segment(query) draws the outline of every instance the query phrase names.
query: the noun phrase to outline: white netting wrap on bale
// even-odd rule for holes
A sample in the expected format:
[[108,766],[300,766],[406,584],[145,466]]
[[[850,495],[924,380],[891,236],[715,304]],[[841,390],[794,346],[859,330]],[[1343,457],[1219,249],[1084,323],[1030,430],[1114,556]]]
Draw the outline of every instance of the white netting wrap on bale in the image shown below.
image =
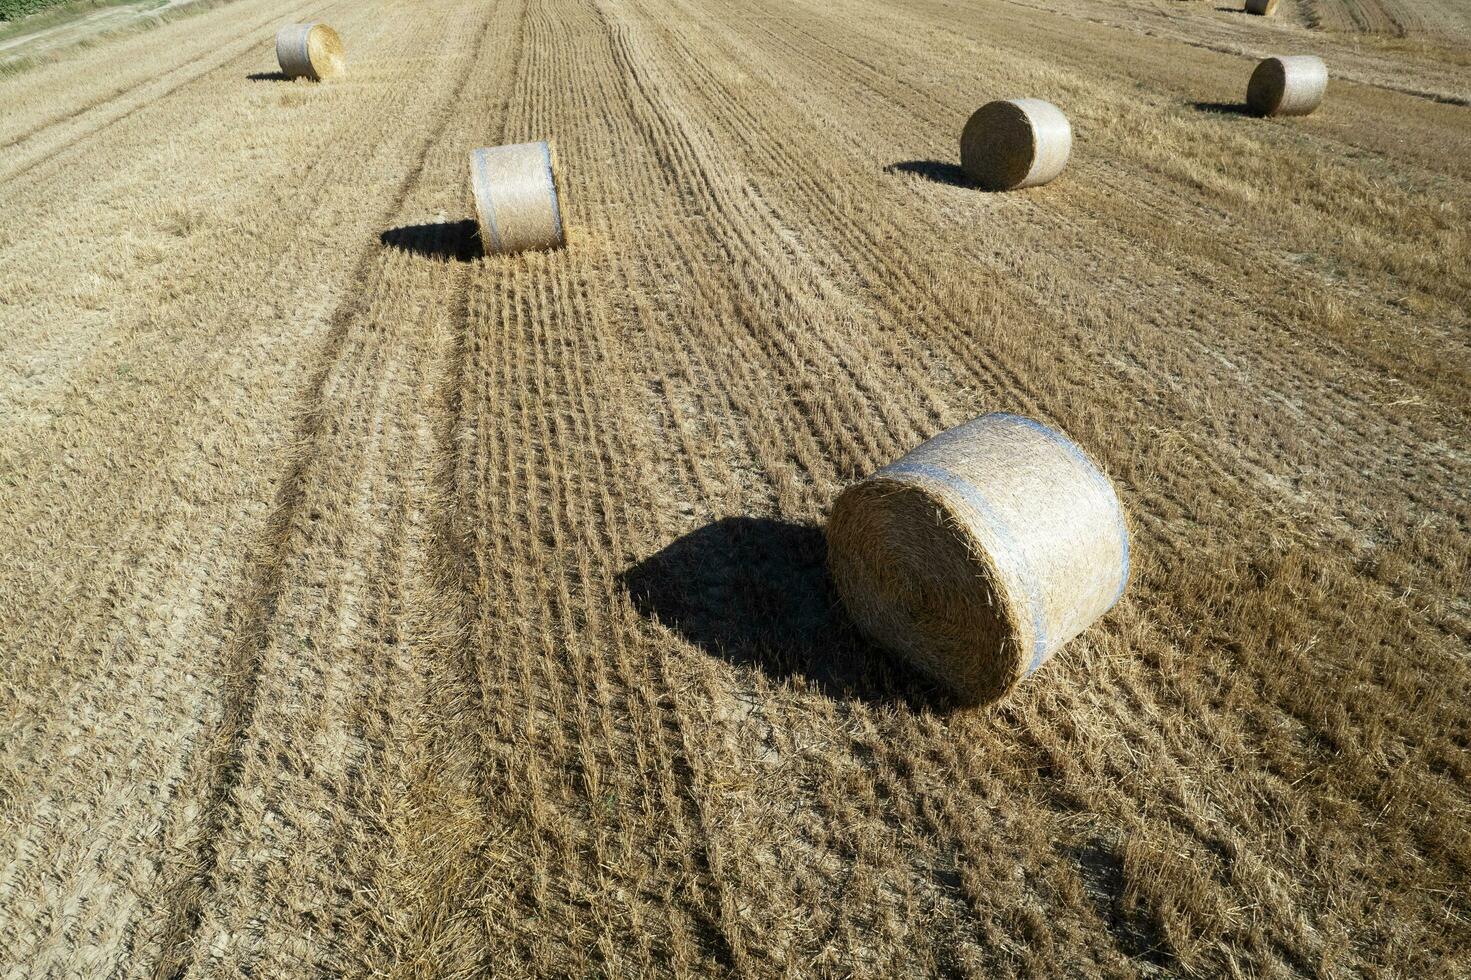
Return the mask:
[[1115,488],[1094,461],[1065,436],[1031,419],[995,412],[942,433],[847,490],[837,500],[827,528],[829,567],[841,600],[860,629],[882,647],[897,653],[972,704],[997,699],[1112,607],[1122,594],[1129,572],[1129,536]]
[[1259,63],[1248,82],[1247,105],[1253,113],[1263,116],[1282,115],[1294,116],[1310,114],[1321,104],[1329,80],[1325,63],[1315,55],[1269,57]]
[[1069,159],[1072,143],[1072,129],[1067,118],[1057,106],[1043,100],[1023,98],[990,102],[978,109],[967,121],[961,136],[961,166],[967,177],[987,190],[1009,190],[1042,185],[1054,179],[1064,168]]
[[345,50],[339,35],[330,27],[321,23],[287,24],[279,29],[276,38],[276,54],[282,73],[289,77],[304,77],[318,81],[340,75],[345,69]]
[[470,156],[471,181],[483,247],[487,253],[511,253],[526,250],[559,248],[565,243],[560,203],[558,170],[554,146],[549,140],[514,145],[475,149]]

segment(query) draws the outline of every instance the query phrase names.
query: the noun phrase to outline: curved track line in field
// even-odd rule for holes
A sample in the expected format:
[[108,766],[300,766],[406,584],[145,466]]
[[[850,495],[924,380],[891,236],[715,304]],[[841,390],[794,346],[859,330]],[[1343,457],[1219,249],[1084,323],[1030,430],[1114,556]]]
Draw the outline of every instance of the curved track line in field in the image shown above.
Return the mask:
[[[543,445],[574,437],[579,425],[576,414],[571,416],[573,429],[563,426],[561,413],[556,413],[549,419],[533,408],[534,405],[556,405],[552,396],[568,391],[573,375],[562,373],[563,383],[554,388],[543,387],[552,379],[546,377],[543,357],[539,354],[529,362],[511,369],[515,374],[507,375],[496,372],[487,372],[492,392],[510,392],[518,390],[516,377],[537,378],[534,394],[521,407],[520,414],[528,437]],[[581,484],[579,490],[557,478],[548,488],[555,491],[555,506],[549,510],[538,508],[530,515],[535,527],[530,531],[533,540],[546,539],[554,549],[567,547],[563,527],[575,526],[575,515],[580,509],[578,502],[585,491],[596,497],[599,492],[591,487],[597,483]],[[516,332],[499,341],[493,341],[488,345],[492,351],[514,352],[518,363],[522,362],[527,352],[558,349],[569,341],[552,333],[538,331],[531,325],[541,318],[532,316],[530,323],[522,323],[520,316],[510,328]],[[586,689],[586,685],[593,685],[593,690],[598,690],[598,670],[590,665],[579,681],[565,679],[555,672],[541,673],[537,682],[521,672],[512,672],[504,683],[515,686],[503,688],[530,694],[533,690],[558,689],[572,683],[566,694],[557,696],[559,703],[566,703],[569,707],[577,703],[577,695],[571,691]],[[658,769],[666,778],[690,764],[687,760],[682,766],[677,760],[689,751],[677,742],[668,741],[673,733],[666,733],[653,741],[661,758],[668,760]],[[722,932],[709,901],[696,892],[691,894],[692,910],[697,910],[699,917],[706,920],[704,924],[696,923],[697,931],[709,941],[719,942]],[[486,500],[519,500],[527,493],[519,487],[518,471],[514,470],[506,475],[512,482]],[[510,543],[514,550],[511,556],[514,564],[530,563],[534,565],[544,562],[535,551],[521,552],[522,547],[534,547],[534,543],[516,544],[522,539],[514,535]],[[658,707],[657,702],[645,702],[644,712],[654,709],[654,732],[664,732],[670,716],[667,710]],[[672,813],[688,812],[680,801],[684,796],[674,785],[666,783],[663,791],[670,806],[678,806]],[[556,619],[564,619],[571,613],[567,599],[558,599],[550,603],[546,613]],[[533,298],[541,293],[533,292],[531,296],[511,303],[512,308],[548,309]],[[611,107],[622,107],[623,100],[598,98],[598,113],[608,113]],[[564,754],[571,753],[572,747],[560,735],[556,735],[557,752]],[[572,369],[570,362],[554,356],[552,363],[561,365],[564,372]],[[705,876],[698,864],[687,864],[686,876],[691,873]],[[642,685],[633,683],[634,692],[641,700],[646,696]],[[601,453],[605,458],[620,459],[618,451],[610,449]],[[583,752],[592,752],[588,759],[602,753],[591,748],[589,743],[584,743]],[[594,722],[586,721],[575,727],[585,733]],[[689,827],[692,816],[680,819],[679,827]],[[543,669],[549,671],[554,659],[542,659]],[[552,317],[553,323],[561,323],[565,313]],[[504,585],[514,592],[516,584],[513,580]],[[567,514],[569,519],[565,524],[558,514]],[[692,831],[682,830],[680,834],[686,837]],[[512,703],[519,703],[518,698],[507,698]],[[597,431],[606,431],[606,427],[599,425]],[[622,683],[631,684],[626,677]],[[571,458],[580,458],[574,452]],[[662,717],[667,721],[656,721]]]
[[[241,413],[233,413],[233,418],[221,419],[211,411],[212,395],[231,390],[240,380],[234,372],[268,369],[253,363],[253,343],[279,343],[281,334],[291,335],[292,328],[271,323],[256,342],[232,332],[251,317],[275,315],[269,296],[289,305],[302,299],[300,293],[281,294],[270,260],[274,259],[276,273],[288,262],[296,270],[313,262],[312,252],[321,248],[317,242],[300,239],[300,228],[287,230],[287,215],[295,213],[310,220],[313,208],[302,209],[293,204],[282,210],[269,209],[269,218],[254,228],[253,239],[265,253],[252,256],[264,260],[258,266],[266,284],[264,305],[257,305],[250,296],[225,303],[225,312],[233,308],[235,315],[222,317],[218,301],[212,314],[207,304],[201,309],[192,295],[170,297],[179,302],[164,307],[180,312],[180,318],[190,324],[177,340],[168,337],[162,348],[174,355],[173,370],[161,371],[158,380],[177,384],[179,399],[166,414],[152,419],[153,429],[140,436],[143,419],[113,416],[110,429],[104,412],[103,435],[84,448],[89,457],[94,451],[109,452],[135,460],[145,459],[160,472],[171,472],[181,497],[159,496],[155,475],[144,478],[154,489],[139,491],[123,469],[112,482],[101,475],[114,470],[109,464],[87,469],[88,484],[121,490],[116,501],[110,492],[94,506],[101,518],[77,520],[70,532],[59,529],[53,513],[49,534],[78,539],[89,532],[110,543],[106,549],[83,548],[74,556],[82,559],[69,564],[60,597],[32,603],[32,614],[38,607],[61,611],[59,622],[34,622],[35,633],[23,622],[5,622],[6,631],[17,636],[47,637],[28,648],[22,644],[6,662],[7,671],[19,670],[18,660],[31,664],[32,673],[10,675],[26,678],[22,689],[42,700],[31,700],[31,716],[38,720],[31,742],[37,746],[65,744],[67,726],[80,710],[128,708],[128,702],[97,705],[96,690],[77,702],[70,693],[45,698],[46,689],[73,691],[83,678],[111,677],[120,670],[129,677],[138,672],[137,660],[117,661],[117,651],[127,648],[129,631],[136,639],[139,618],[150,624],[170,603],[188,600],[196,588],[213,586],[222,590],[233,588],[222,568],[199,557],[219,548],[227,549],[220,565],[231,569],[235,553],[216,535],[189,533],[171,534],[161,541],[158,529],[187,518],[178,512],[193,513],[197,528],[207,528],[242,518],[238,507],[232,512],[229,491],[189,468],[219,459],[186,428],[193,421],[201,431],[226,432],[242,422]],[[169,849],[146,833],[127,831],[126,824],[144,821],[170,800],[147,795],[147,788],[124,786],[110,798],[120,805],[130,797],[128,789],[136,789],[133,808],[124,814],[108,810],[88,817],[92,821],[105,821],[109,828],[117,826],[118,841],[140,842],[147,838],[152,846],[137,845],[113,847],[105,860],[88,861],[86,865],[64,863],[41,871],[39,878],[25,869],[32,861],[23,858],[9,866],[10,880],[3,884],[19,883],[43,890],[49,900],[62,901],[54,892],[77,886],[78,878],[92,871],[124,877],[141,900],[146,890],[137,886],[138,879],[152,880],[155,876],[143,871],[124,875]],[[33,802],[46,806],[48,789],[65,794],[51,800],[63,810],[56,823],[44,821],[27,828],[43,841],[41,848],[31,847],[25,854],[38,857],[46,853],[45,838],[55,840],[77,814],[67,811],[67,802],[87,790],[65,787],[72,765],[53,769],[27,785]],[[379,156],[327,154],[312,159],[295,174],[301,195],[313,200],[317,184],[363,176],[350,167],[349,162],[370,163]],[[49,443],[51,450],[86,429],[89,418],[95,433],[97,420],[87,390],[90,380],[100,380],[102,391],[112,379],[106,357],[93,365],[64,413],[70,424]],[[359,122],[356,135],[380,147],[391,134],[383,116],[399,109],[402,103],[427,103],[430,111],[414,117],[427,123],[432,117],[433,100],[408,97],[424,89],[408,85],[380,103],[384,111]],[[96,917],[85,915],[68,919],[65,934],[53,935],[39,948],[51,956],[73,936],[93,934]],[[218,623],[211,612],[211,623],[195,624],[194,635],[203,651],[203,675],[212,676],[216,665],[208,661],[210,651],[218,647]],[[187,820],[186,806],[190,798],[187,785],[167,784],[168,795],[178,794],[164,816],[166,826],[172,818]],[[143,665],[190,660],[171,648],[182,639],[173,633],[164,638],[144,627],[146,634],[165,644],[159,651],[162,660],[143,659]],[[90,908],[108,918],[104,932],[133,931],[124,909],[96,904]],[[144,750],[152,739],[161,744],[179,733],[171,730],[152,735],[132,724],[125,728]],[[39,507],[33,533],[47,524],[44,498],[32,497],[30,503]],[[351,266],[350,258],[344,263],[334,255],[330,260],[313,264],[316,269],[343,267],[344,274]],[[191,689],[180,699],[185,703],[206,701],[214,693]],[[93,718],[94,725],[113,718],[105,709]],[[272,426],[268,411],[257,418],[257,425]],[[132,321],[127,321],[120,332],[130,341]],[[452,77],[436,85],[431,91],[440,95]],[[50,478],[39,479],[36,485],[49,485],[58,474],[53,469]],[[25,527],[26,520],[14,513],[12,526]],[[269,500],[273,487],[262,487],[260,500]],[[303,342],[316,339],[310,331],[298,331]],[[140,752],[139,764],[160,763]],[[120,744],[132,745],[129,734],[119,734]],[[77,757],[78,763],[89,760],[90,747]],[[301,313],[309,313],[313,304],[308,298]],[[204,104],[229,100],[226,94],[221,99],[205,99]],[[30,469],[31,474],[47,472],[46,466]],[[226,466],[204,473],[229,473]],[[172,684],[176,675],[170,674],[160,682]],[[67,652],[58,659],[48,658],[62,649]],[[247,517],[242,526],[254,526],[254,520]],[[104,738],[100,729],[96,733],[97,745]],[[190,734],[186,725],[181,729],[187,741]],[[199,670],[198,662],[184,670]],[[17,922],[22,928],[35,923]],[[268,403],[274,400],[268,395],[262,401]],[[144,323],[145,345],[148,330]]]
[[[427,811],[440,811],[444,826],[486,828],[483,836],[449,832],[429,855],[417,828],[390,821],[403,862],[388,885],[403,896],[404,907],[383,910],[395,928],[384,939],[382,964],[398,961],[406,949],[443,962],[443,949],[454,946],[453,960],[468,972],[492,972],[498,953],[487,945],[484,926],[426,905],[426,895],[457,903],[473,901],[463,891],[476,880],[445,876],[447,854],[466,866],[492,868],[497,863],[487,801],[494,800],[490,727],[498,712],[487,702],[478,653],[471,641],[475,619],[472,599],[481,571],[474,565],[472,542],[485,532],[477,523],[467,520],[459,507],[464,481],[465,394],[480,379],[471,352],[471,283],[481,264],[430,268],[434,278],[448,278],[444,335],[430,405],[433,410],[420,459],[423,470],[409,478],[422,484],[424,511],[413,520],[405,553],[406,582],[396,616],[408,627],[412,671],[423,685],[415,710],[422,712],[425,727],[410,733],[412,740],[425,742],[426,768],[406,774],[409,796]],[[507,13],[516,26],[507,43],[496,47],[494,82],[477,88],[479,101],[500,101],[497,110],[471,113],[500,120],[498,137],[487,137],[475,126],[468,145],[516,142],[507,119],[509,93],[520,72],[526,22],[524,6]],[[456,804],[448,807],[442,797],[419,799],[424,781],[449,779],[448,769],[458,779]],[[479,752],[464,753],[465,745],[480,746]],[[463,117],[469,106],[463,102],[457,108]]]
[[[652,132],[645,145],[649,147],[650,152],[656,155],[666,151],[662,148],[667,144],[673,148],[665,159],[670,166],[687,154],[695,152],[688,146],[681,147],[680,141],[669,131],[661,128]],[[681,756],[686,759],[685,765],[697,765],[699,761],[697,752],[692,751],[691,744],[693,736],[688,729],[681,727],[684,732],[677,742],[671,743],[669,749],[671,763]],[[710,186],[711,178],[692,175],[679,181],[677,186]],[[666,679],[658,685],[669,692],[667,696],[676,697],[679,686],[673,677],[666,675]],[[628,101],[628,95],[621,99],[612,98],[598,99],[600,104],[621,106]],[[676,344],[675,351],[683,352],[693,349],[698,350],[708,345],[702,344]],[[713,935],[726,934],[732,927],[732,922],[722,917],[720,928],[721,932]],[[692,812],[690,828],[706,824],[706,819],[698,818]],[[514,387],[505,380],[499,380],[495,387],[500,390],[508,390]],[[733,938],[726,943],[727,948],[740,949]],[[522,346],[513,342],[501,346],[510,349],[518,349]],[[691,846],[702,847],[697,841],[706,839],[702,836],[697,836]],[[641,105],[643,101],[641,98],[633,98],[633,105]],[[721,880],[721,875],[714,875],[713,882],[718,885]],[[677,724],[681,716],[681,712],[676,712],[674,716]],[[668,111],[651,106],[662,115]],[[716,861],[707,862],[712,869],[716,865]],[[697,782],[693,785],[697,785],[704,780],[696,776]],[[631,56],[640,62],[644,59]],[[701,874],[712,874],[710,870]],[[703,848],[709,849],[708,842]],[[718,345],[719,340],[711,340]],[[659,189],[652,192],[658,195]]]
[[[812,256],[801,249],[799,238],[787,227],[755,183],[748,180],[737,186],[724,176],[710,149],[698,149],[681,110],[663,93],[668,86],[653,72],[654,59],[641,58],[630,49],[630,30],[609,28],[615,57],[630,85],[626,98],[650,108],[640,115],[650,149],[678,179],[673,186],[698,191],[701,212],[733,225],[738,230],[721,244],[733,261],[760,278],[760,289],[797,313],[805,301],[779,273],[782,263],[797,257],[822,284],[821,302],[832,302],[840,296]],[[818,342],[845,370],[832,382],[850,389],[846,394],[886,421],[893,432],[919,433],[936,424],[939,418],[937,401],[923,419],[891,415],[886,395],[865,378],[866,350],[806,333],[798,323],[787,324],[782,333],[771,333],[759,322],[763,315],[754,309],[740,309],[751,355],[776,359],[800,374],[804,361],[796,349],[799,342]],[[858,433],[852,433],[838,414],[829,414],[824,430],[835,443],[817,443],[809,461],[831,458],[850,460],[855,472],[875,466],[885,451]],[[756,409],[788,445],[802,445],[808,441],[798,420],[757,404],[733,412],[737,419]],[[777,151],[776,170],[805,181],[805,167]],[[724,105],[733,120],[745,117],[757,133],[765,123],[751,118],[735,99]],[[682,261],[689,279],[702,281],[700,257],[687,251]],[[757,386],[759,373],[745,373],[740,387]],[[784,505],[799,509],[815,501],[784,501]],[[879,360],[892,361],[897,353],[890,349]],[[712,293],[712,309],[718,310],[722,301]],[[711,92],[723,91],[713,78]],[[711,367],[712,381],[721,375]],[[835,412],[833,406],[824,406],[824,413]],[[765,149],[771,141],[757,140]]]
[[[341,179],[340,171],[340,158],[327,154],[313,157],[298,175],[298,186],[308,194],[325,182]],[[215,376],[212,372],[209,380],[191,390],[194,400],[188,405],[178,405],[178,412],[171,416],[171,426],[155,438],[155,442],[170,442],[177,433],[174,427],[190,416],[187,409],[203,397]],[[301,251],[285,250],[280,253],[271,267],[263,271],[266,276],[274,275],[291,263],[302,261]],[[106,528],[109,533],[126,536],[126,529],[121,527]],[[34,450],[34,455],[39,455],[47,451],[45,445],[37,445]],[[217,357],[210,362],[211,372],[220,370]],[[32,457],[23,457],[11,461],[16,464],[29,462]],[[88,571],[81,569],[73,569],[79,577],[87,577]],[[128,548],[115,548],[113,550],[126,552]],[[98,562],[106,560],[106,556],[99,555]]]
[[[229,818],[230,795],[241,775],[243,743],[255,708],[260,679],[261,653],[284,586],[285,559],[297,529],[297,512],[314,459],[313,450],[327,434],[323,405],[326,387],[356,319],[363,311],[369,292],[361,288],[332,314],[317,370],[307,388],[302,415],[304,421],[293,443],[301,447],[282,478],[274,512],[262,537],[263,556],[256,561],[256,573],[241,613],[236,639],[226,656],[228,685],[222,699],[224,706],[208,768],[216,774],[202,809],[192,870],[170,888],[164,904],[171,909],[159,973],[173,977],[181,976],[187,968],[190,942],[198,927],[205,898],[214,886],[217,840]],[[381,212],[384,226],[395,218],[422,173],[428,154],[450,122],[482,48],[491,21],[486,20],[448,98],[440,107],[428,138],[422,144],[415,163]],[[380,244],[366,246],[350,280],[362,287],[383,260]]]
[[[595,653],[589,666],[604,690],[620,691],[639,706],[635,718],[641,720],[660,761],[658,781],[644,784],[644,792],[664,801],[662,805],[675,817],[674,832],[690,846],[679,848],[682,876],[699,886],[688,889],[687,924],[671,938],[676,950],[692,943],[727,968],[744,963],[748,955],[732,925],[715,857],[710,850],[707,819],[697,801],[675,780],[700,782],[699,761],[686,736],[674,737],[681,729],[680,683],[670,676],[667,660],[656,661],[652,676],[630,659],[627,645],[619,638],[613,640],[619,652],[619,674],[607,677]],[[629,512],[626,497],[619,506],[595,471],[582,473],[578,483],[566,485],[558,505],[575,528],[579,506],[589,496],[602,502],[604,546],[598,547],[600,573],[584,568],[578,573],[583,587],[603,596],[617,569],[609,559],[628,553],[617,528],[626,526],[635,537],[647,539],[647,515]],[[598,389],[588,383],[592,377],[580,354],[585,344],[606,348],[605,331],[590,323],[580,337],[562,337],[563,389],[584,392],[584,411],[572,415],[578,442],[593,442],[595,432],[604,445],[597,454],[607,461],[628,458],[629,450],[610,439],[611,427],[589,424],[617,409],[587,406],[585,392]],[[635,118],[626,76],[610,89],[578,92],[582,106],[619,105],[620,117]],[[642,145],[657,158],[665,149],[657,135],[647,132]],[[651,248],[639,247],[631,268],[646,268]],[[609,50],[615,54],[610,25],[602,22]],[[585,756],[597,752],[591,744],[580,749]],[[612,256],[617,268],[626,265],[622,256]],[[609,623],[620,619],[611,609]],[[647,193],[659,195],[663,190],[651,189]]]

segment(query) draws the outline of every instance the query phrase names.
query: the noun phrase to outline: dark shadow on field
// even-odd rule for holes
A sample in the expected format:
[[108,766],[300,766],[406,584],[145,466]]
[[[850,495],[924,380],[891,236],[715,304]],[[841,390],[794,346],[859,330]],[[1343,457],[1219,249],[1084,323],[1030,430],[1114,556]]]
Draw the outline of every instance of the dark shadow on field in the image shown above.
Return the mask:
[[1197,101],[1190,104],[1193,109],[1202,112],[1226,115],[1251,115],[1251,109],[1244,103],[1209,102],[1205,101]]
[[246,78],[252,81],[291,81],[290,77],[283,72],[279,71],[271,71],[269,72],[259,72],[248,74]]
[[1101,839],[1092,839],[1085,844],[1062,851],[1073,860],[1083,881],[1084,891],[1107,926],[1117,948],[1131,959],[1146,962],[1158,969],[1173,972],[1179,968],[1165,936],[1155,920],[1145,910],[1131,906],[1125,899],[1127,880],[1123,860],[1117,849]]
[[929,160],[910,160],[893,163],[885,167],[885,172],[891,174],[912,174],[933,182],[953,186],[980,189],[965,174],[960,166],[952,162]]
[[379,237],[383,245],[404,251],[439,259],[469,262],[483,255],[476,222],[470,219],[454,222],[442,222],[402,226],[382,232]]
[[862,638],[844,613],[826,570],[826,542],[821,528],[766,518],[732,517],[716,521],[678,539],[618,576],[636,608],[715,656],[759,670],[775,682],[807,685],[834,699],[882,703],[904,703],[917,710],[947,710],[953,705],[942,691]]

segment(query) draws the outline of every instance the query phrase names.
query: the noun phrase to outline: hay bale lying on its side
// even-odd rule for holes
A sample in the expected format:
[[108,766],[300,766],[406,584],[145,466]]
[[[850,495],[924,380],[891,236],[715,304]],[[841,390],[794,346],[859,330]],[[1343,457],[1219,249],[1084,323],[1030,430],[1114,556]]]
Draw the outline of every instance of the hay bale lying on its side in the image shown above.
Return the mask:
[[970,703],[996,700],[1114,605],[1129,578],[1129,541],[1121,506],[1109,480],[1092,460],[1065,436],[1033,420],[998,412],[945,431],[841,494],[827,526],[830,570],[841,599],[858,626],[878,644],[902,656]]
[[1308,115],[1320,105],[1327,85],[1328,75],[1324,62],[1316,56],[1298,56],[1270,57],[1260,62],[1250,78],[1247,94],[1248,107],[1255,113],[1262,116],[1281,115]]
[[558,192],[559,182],[554,148],[550,140],[513,145],[475,149],[470,156],[471,180],[483,247],[487,253],[510,253],[533,249],[555,249],[565,244]]
[[1054,105],[1043,100],[1023,98],[990,102],[976,111],[966,123],[961,136],[961,166],[967,176],[981,187],[990,190],[1010,190],[1046,184],[1061,172],[1069,159],[1072,143],[1072,130],[1067,117]]
[[1279,0],[1245,0],[1245,11],[1255,15],[1266,16],[1270,16],[1274,15],[1278,6]]
[[345,68],[345,49],[339,35],[330,27],[321,23],[287,24],[279,29],[276,38],[276,53],[281,70],[287,77],[304,77],[317,81],[341,75]]

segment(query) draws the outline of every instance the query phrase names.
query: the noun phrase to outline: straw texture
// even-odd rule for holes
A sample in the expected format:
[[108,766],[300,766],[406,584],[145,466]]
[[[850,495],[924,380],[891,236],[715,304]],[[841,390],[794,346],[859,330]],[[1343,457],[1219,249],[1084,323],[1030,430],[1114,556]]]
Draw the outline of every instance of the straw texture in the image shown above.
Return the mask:
[[1121,507],[1110,481],[1086,454],[1063,435],[1033,420],[998,412],[945,431],[844,492],[837,501],[827,528],[829,566],[837,590],[854,621],[876,643],[904,657],[969,703],[996,700],[1114,605],[1128,580],[1129,540]]
[[1270,16],[1274,15],[1278,6],[1279,0],[1246,0],[1245,5],[1246,12],[1257,15],[1266,16]]
[[1055,178],[1067,164],[1072,146],[1072,130],[1067,117],[1054,105],[1043,100],[1024,98],[994,101],[981,107],[967,121],[961,136],[961,167],[972,181],[987,190],[1008,190],[1042,185]]
[[314,23],[288,24],[279,29],[276,38],[276,50],[278,62],[283,73],[289,77],[304,77],[318,81],[341,75],[345,68],[345,49],[339,36],[329,25]]
[[1329,77],[1324,62],[1316,56],[1298,56],[1270,57],[1260,62],[1250,78],[1247,95],[1248,106],[1255,113],[1262,116],[1283,115],[1308,115],[1321,104]]
[[565,243],[558,193],[559,185],[554,147],[550,140],[473,150],[470,158],[471,180],[483,247],[487,253],[512,253],[526,250],[559,248]]

